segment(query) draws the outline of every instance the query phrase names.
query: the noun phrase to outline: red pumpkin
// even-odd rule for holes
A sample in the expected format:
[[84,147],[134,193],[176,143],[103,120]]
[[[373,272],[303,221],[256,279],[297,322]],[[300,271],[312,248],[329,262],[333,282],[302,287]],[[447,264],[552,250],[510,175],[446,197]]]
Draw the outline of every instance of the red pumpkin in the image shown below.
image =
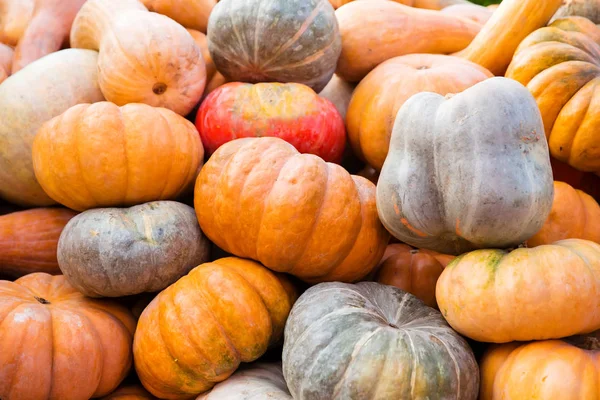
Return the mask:
[[235,82],[224,85],[213,91],[202,104],[197,115],[196,124],[206,150],[211,154],[222,145],[237,138],[256,137],[278,137],[293,145],[298,151],[317,155],[329,162],[340,162],[345,144],[345,132],[344,121],[335,107],[330,101],[317,95],[310,87],[295,83],[265,83],[253,84]]

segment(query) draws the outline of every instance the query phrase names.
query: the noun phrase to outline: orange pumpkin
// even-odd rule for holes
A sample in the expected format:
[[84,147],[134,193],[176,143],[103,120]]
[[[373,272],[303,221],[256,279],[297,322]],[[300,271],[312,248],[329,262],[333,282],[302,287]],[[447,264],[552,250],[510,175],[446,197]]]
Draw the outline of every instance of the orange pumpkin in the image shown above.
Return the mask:
[[156,108],[143,104],[131,104],[121,107],[108,102],[90,104],[79,104],[47,122],[42,126],[35,137],[32,151],[34,168],[38,181],[48,195],[58,202],[72,209],[81,211],[92,208],[115,206],[128,206],[156,200],[173,199],[186,191],[193,183],[203,162],[203,148],[197,131],[191,122],[169,110],[162,108]]
[[205,34],[197,30],[191,29],[187,29],[187,30],[193,38],[200,50],[205,64],[206,70],[206,79],[209,83],[217,72],[216,67],[209,52],[207,38]]
[[270,345],[277,343],[281,339],[287,317],[297,296],[295,290],[285,276],[272,273],[261,265],[252,261],[229,257],[198,266],[187,275],[160,293],[148,306],[141,315],[135,335],[134,346],[135,367],[144,386],[157,397],[173,399],[186,398],[209,390],[217,383],[226,379],[237,369],[241,362],[251,362],[260,357]]
[[98,75],[99,85],[106,100],[121,105],[132,103],[143,103],[154,106],[168,108],[181,115],[187,115],[195,106],[202,96],[206,81],[206,70],[199,48],[190,34],[180,25],[168,17],[147,11],[143,4],[137,0],[88,0],[77,14],[71,30],[70,38],[71,46],[99,51],[98,64]]
[[536,99],[542,115],[550,151],[553,157],[581,171],[600,172],[600,28],[587,19],[580,17],[571,17],[557,20],[550,25],[534,32],[521,43],[506,73],[507,77],[514,79],[526,86]]
[[118,304],[107,301],[87,298],[74,289],[63,276],[53,276],[43,273],[34,273],[18,279],[14,282],[0,281],[0,390],[0,398],[8,400],[19,399],[35,400],[58,399],[86,399],[103,396],[113,391],[129,372],[132,361],[132,341],[135,328],[135,320],[128,310]]
[[481,29],[481,25],[472,21],[444,14],[434,11],[414,8],[387,0],[373,0],[371,1],[356,1],[339,8],[336,12],[342,38],[342,52],[338,61],[336,73],[343,79],[350,82],[358,82],[379,64],[391,58],[412,53],[450,53],[465,49]]
[[0,42],[12,46],[16,46],[19,40],[24,33],[32,17],[36,0],[4,0],[0,2]]
[[445,8],[441,10],[442,13],[459,17],[466,18],[483,25],[490,19],[493,14],[493,10],[486,7],[481,6],[474,4],[457,4]]
[[450,255],[446,255],[429,250],[421,249],[423,250],[415,249],[405,244],[390,244],[387,247],[383,257],[379,265],[375,280],[380,283],[397,287],[416,296],[420,299],[427,305],[431,307],[437,307],[435,296],[436,283],[443,270],[455,257]]
[[589,240],[600,244],[600,207],[596,201],[589,195],[579,190],[575,189],[566,183],[554,181],[554,198],[551,212],[546,222],[540,231],[526,242],[531,247],[552,243],[556,241],[571,238],[575,238]]
[[457,5],[472,4],[466,0],[413,0],[413,4],[410,4],[415,7],[428,9],[435,10],[441,10],[447,7]]
[[520,248],[510,252],[502,250],[477,250],[460,256],[447,266],[437,282],[436,296],[440,310],[450,325],[458,332],[477,341],[500,343],[516,341],[555,339],[577,334],[588,333],[600,328],[600,244],[580,239],[569,239],[533,248]]
[[393,126],[399,109],[412,96],[420,92],[433,92],[443,95],[460,92],[494,75],[477,64],[455,57],[442,55],[420,54],[412,54],[391,59],[378,66],[365,77],[354,91],[347,113],[346,120],[349,140],[355,153],[377,170],[381,170],[387,155]]
[[100,400],[157,400],[157,398],[153,396],[148,392],[141,386],[137,385],[126,385],[128,386],[123,386],[107,396],[104,397]]
[[277,137],[239,139],[226,143],[215,152],[199,174],[195,189],[195,209],[203,232],[218,246],[231,254],[260,261],[264,266],[279,272],[287,272],[309,282],[334,281],[357,281],[367,275],[379,262],[389,238],[378,217],[375,202],[375,185],[364,178],[351,175],[338,165],[324,162],[321,158],[310,154],[301,154],[290,144]]
[[61,232],[67,223],[76,213],[70,210],[61,208],[40,208],[11,213],[0,217],[0,275],[19,277],[33,272],[46,272],[52,274],[60,274],[57,258],[57,245]]
[[205,33],[207,28],[208,19],[213,7],[217,4],[218,0],[141,0],[148,10],[162,14],[167,16],[184,26],[184,27],[194,29]]
[[590,195],[598,202],[600,202],[600,177],[598,174],[590,173],[585,173],[574,168],[551,157],[551,163],[554,179],[555,180],[564,182]]

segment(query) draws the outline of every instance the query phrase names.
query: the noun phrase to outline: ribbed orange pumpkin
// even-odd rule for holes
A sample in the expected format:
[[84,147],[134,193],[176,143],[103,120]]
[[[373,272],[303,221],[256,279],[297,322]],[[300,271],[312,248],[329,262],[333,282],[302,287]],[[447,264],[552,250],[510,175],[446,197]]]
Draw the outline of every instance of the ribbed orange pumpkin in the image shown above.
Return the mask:
[[146,7],[151,11],[166,15],[187,28],[198,30],[205,33],[207,28],[208,19],[213,7],[217,4],[218,0],[141,0]]
[[442,95],[461,92],[477,83],[493,76],[490,72],[476,64],[457,57],[427,54],[412,54],[391,59],[381,64],[367,75],[355,89],[348,110],[346,118],[349,139],[355,153],[376,169],[381,170],[388,152],[392,129],[398,112],[402,105],[413,95],[420,92],[434,92]]
[[149,391],[160,398],[173,399],[185,399],[208,390],[217,383],[226,379],[237,369],[241,362],[251,362],[260,357],[270,345],[277,343],[281,339],[287,317],[297,296],[295,290],[285,276],[273,273],[259,264],[252,261],[229,257],[198,266],[187,275],[160,293],[148,306],[141,315],[135,335],[134,346],[135,367],[142,382]]
[[556,158],[582,171],[600,172],[600,29],[590,21],[580,16],[557,20],[550,25],[534,32],[521,43],[506,73],[507,77],[514,79],[527,86],[535,98],[541,111],[551,154]]
[[40,208],[11,213],[0,217],[0,275],[19,277],[34,272],[46,272],[52,274],[60,274],[57,258],[57,245],[61,232],[67,223],[76,213],[70,210],[62,208]]
[[195,209],[203,232],[219,247],[232,254],[257,260],[274,271],[290,273],[310,282],[333,281],[356,281],[367,275],[380,260],[390,236],[378,219],[375,201],[375,185],[364,178],[351,175],[338,165],[326,162],[312,154],[301,154],[291,145],[281,139],[264,137],[233,140],[220,147],[207,162],[198,177],[195,189]]
[[76,291],[63,276],[53,276],[43,273],[33,273],[14,281],[0,281],[0,367],[0,398],[8,400],[88,399],[103,396],[113,391],[129,372],[132,361],[132,341],[135,328],[135,320],[129,311],[116,303],[88,298]]
[[589,195],[579,190],[575,189],[566,183],[554,181],[554,198],[551,212],[546,222],[540,231],[526,242],[531,247],[552,243],[556,241],[571,238],[583,239],[600,243],[600,207],[596,201]]
[[191,122],[167,109],[153,107],[143,104],[131,104],[121,107],[108,102],[82,104],[75,106],[44,124],[36,135],[33,146],[33,163],[37,179],[48,195],[58,202],[72,209],[82,211],[90,208],[133,205],[156,200],[172,199],[185,192],[193,183],[203,162],[203,148],[197,131]]
[[148,12],[139,0],[88,0],[77,14],[71,30],[70,38],[71,46],[99,51],[98,64],[98,76],[100,88],[106,99],[119,105],[131,103],[141,103],[170,109],[181,115],[187,115],[199,101],[203,93],[206,81],[206,71],[200,50],[189,33],[180,25],[168,17],[155,13]]

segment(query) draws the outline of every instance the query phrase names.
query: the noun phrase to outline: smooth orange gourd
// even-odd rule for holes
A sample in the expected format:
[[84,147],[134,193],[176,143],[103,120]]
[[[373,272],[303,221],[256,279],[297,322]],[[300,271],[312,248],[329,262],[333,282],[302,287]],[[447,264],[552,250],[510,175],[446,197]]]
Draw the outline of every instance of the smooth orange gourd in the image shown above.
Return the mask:
[[4,0],[0,2],[0,42],[15,47],[19,40],[23,35],[32,17],[36,0]]
[[151,11],[166,15],[185,27],[197,30],[206,33],[207,26],[209,17],[213,7],[217,4],[218,0],[141,0],[146,7]]

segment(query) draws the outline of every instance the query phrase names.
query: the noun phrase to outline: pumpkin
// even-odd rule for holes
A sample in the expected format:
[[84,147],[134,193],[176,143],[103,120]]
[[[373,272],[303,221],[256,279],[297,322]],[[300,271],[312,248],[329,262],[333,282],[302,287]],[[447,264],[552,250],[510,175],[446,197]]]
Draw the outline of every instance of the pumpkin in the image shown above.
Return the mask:
[[440,11],[443,13],[449,15],[466,18],[483,25],[490,19],[494,11],[486,7],[481,6],[474,4],[457,4],[445,8]]
[[579,16],[587,18],[596,24],[600,23],[600,1],[596,0],[563,0],[562,5],[554,15],[553,20],[573,16]]
[[414,8],[386,0],[374,0],[370,1],[355,1],[335,11],[339,25],[342,41],[342,52],[335,72],[343,79],[350,82],[358,82],[379,64],[391,58],[414,53],[450,53],[464,49],[479,32],[481,25],[472,21],[433,11]]
[[485,353],[481,363],[481,391],[480,400],[507,399],[550,399],[573,400],[598,398],[598,384],[596,378],[600,372],[598,364],[600,358],[599,331],[586,335],[576,336],[560,340],[552,340],[529,343],[511,343],[493,346]]
[[3,78],[0,78],[0,84],[4,80],[11,74],[12,66],[12,61],[14,53],[13,49],[11,47],[4,44],[0,43],[0,74],[2,74]]
[[12,46],[16,46],[19,40],[24,33],[32,17],[36,0],[2,0],[0,3],[0,42]]
[[551,210],[553,197],[552,172],[540,114],[534,99],[525,87],[512,80],[499,77],[486,80],[448,99],[436,93],[420,93],[409,99],[399,111],[393,130],[389,154],[383,167],[377,186],[377,205],[381,221],[396,238],[415,247],[430,249],[446,254],[460,254],[476,248],[495,247],[504,248],[518,245],[532,236],[541,229]]
[[283,355],[283,373],[293,398],[297,400],[311,399],[315,400],[344,399],[378,400],[395,399],[449,399],[476,400],[479,387],[478,367],[472,352],[465,340],[450,328],[439,312],[427,306],[412,295],[394,287],[366,281],[355,285],[335,282],[319,284],[307,290],[294,305],[285,328]]
[[213,8],[219,0],[141,0],[144,5],[151,11],[166,15],[185,27],[197,30],[202,32],[206,32],[209,16]]
[[199,31],[191,29],[187,29],[188,32],[193,38],[200,50],[205,64],[206,70],[206,76],[207,82],[210,82],[217,72],[217,71],[209,51],[208,48],[208,40],[205,34]]
[[157,292],[165,288],[187,273],[193,268],[209,260],[209,244],[201,231],[192,208],[184,204],[171,201],[160,201],[143,204],[126,209],[110,208],[89,210],[72,219],[65,228],[58,243],[58,260],[61,270],[73,286],[85,295],[92,297],[118,297],[147,292]]
[[92,208],[118,206],[128,206],[155,200],[173,199],[186,191],[193,183],[203,162],[203,148],[197,131],[191,122],[167,109],[153,107],[143,104],[130,104],[120,107],[108,101],[94,104],[79,104],[47,122],[40,129],[33,143],[33,160],[36,177],[48,195],[58,202],[72,209],[80,211]]
[[31,19],[19,40],[16,46],[12,67],[13,74],[32,62],[44,56],[57,51],[61,49],[62,44],[68,39],[70,30],[75,16],[83,4],[87,0],[36,0],[35,5]]
[[40,208],[15,212],[0,216],[0,274],[17,277],[35,272],[46,272],[52,274],[60,274],[57,258],[57,246],[60,235],[67,222],[77,214],[70,210],[62,208]]
[[251,362],[260,357],[268,347],[281,339],[286,320],[296,296],[294,288],[284,276],[273,273],[256,262],[231,257],[200,265],[178,281],[163,291],[146,307],[139,320],[134,341],[134,352],[135,366],[142,383],[151,393],[160,398],[183,399],[209,390],[217,383],[225,380],[237,369],[241,362]]
[[379,177],[379,172],[373,168],[367,165],[356,174],[367,179],[372,182],[372,183],[377,184]]
[[329,82],[318,95],[332,102],[344,120],[345,120],[349,104],[356,85],[345,81],[338,76],[334,74]]
[[16,204],[27,206],[45,206],[55,204],[53,200],[45,193],[35,178],[32,161],[31,150],[34,137],[39,127],[48,120],[58,115],[73,105],[81,103],[101,101],[103,97],[98,87],[97,76],[97,53],[88,50],[66,49],[49,55],[29,65],[18,73],[10,77],[0,85],[0,150],[0,197]]
[[128,385],[121,387],[114,392],[102,398],[101,400],[158,400],[148,392],[140,385]]
[[239,371],[225,381],[218,384],[208,393],[197,397],[196,400],[262,400],[266,399],[273,400],[292,400],[283,377],[282,368],[279,363],[258,363]]
[[582,17],[555,20],[550,26],[535,31],[521,43],[507,72],[506,76],[526,85],[536,99],[542,115],[551,154],[557,159],[583,171],[600,172],[600,125],[597,117],[600,112],[597,94],[600,81],[600,28]]
[[563,0],[504,0],[479,33],[466,48],[460,52],[460,56],[481,65],[496,75],[504,75],[518,46],[530,33],[543,26],[550,20],[561,4]]
[[454,5],[458,5],[471,4],[469,1],[465,0],[413,0],[413,4],[409,4],[415,7],[434,10],[440,10]]
[[600,328],[600,300],[596,294],[600,289],[600,244],[580,239],[568,239],[551,244],[530,248],[520,248],[510,252],[503,250],[477,250],[460,256],[447,266],[437,282],[436,296],[440,309],[451,326],[460,333],[477,341],[499,343],[514,341],[541,340],[559,338],[590,332]]
[[433,251],[416,249],[404,244],[390,244],[387,247],[382,259],[377,268],[375,280],[382,284],[394,286],[414,295],[430,307],[437,307],[435,296],[435,291],[436,283],[446,265],[455,258],[452,256],[444,255]]
[[165,16],[147,11],[143,4],[137,0],[88,0],[77,14],[71,30],[70,38],[71,46],[99,51],[98,64],[98,78],[100,87],[106,99],[120,106],[130,103],[143,103],[153,106],[167,108],[181,115],[186,115],[192,110],[201,98],[206,82],[206,69],[199,49],[191,35],[182,26]]
[[14,282],[0,281],[0,320],[2,324],[0,331],[0,398],[9,400],[16,399],[41,400],[52,399],[86,399],[103,396],[113,391],[129,372],[132,361],[131,345],[136,323],[129,311],[117,304],[104,300],[89,299],[75,290],[63,276],[53,276],[43,273],[33,273],[18,279]]
[[387,155],[394,121],[402,105],[412,96],[420,92],[434,92],[442,95],[461,92],[479,82],[493,76],[490,72],[474,63],[455,57],[429,54],[413,54],[393,58],[379,65],[364,78],[355,90],[350,103],[346,119],[349,140],[355,153],[377,170],[381,170]]
[[300,84],[262,83],[254,84],[235,82],[223,85],[208,95],[201,105],[196,118],[196,125],[208,154],[214,153],[220,146],[234,139],[248,137],[278,137],[294,145],[300,152],[315,154],[327,161],[340,162],[346,141],[344,122],[334,105],[330,101],[318,96],[310,87]]
[[551,157],[551,164],[555,181],[562,181],[590,195],[598,202],[600,202],[600,176],[592,173],[585,173],[575,169],[566,164],[559,161]]
[[235,140],[220,147],[209,160],[200,173],[196,182],[194,201],[196,213],[202,229],[210,240],[225,251],[240,257],[253,259],[276,271],[289,273],[309,282],[330,281],[357,281],[364,277],[376,266],[384,252],[389,236],[378,219],[375,202],[375,186],[365,178],[351,175],[338,165],[325,162],[317,156],[299,153],[293,146],[278,138],[249,138]]
[[300,0],[288,1],[252,0],[221,0],[214,8],[209,20],[208,33],[209,50],[217,68],[228,80],[254,83],[261,82],[292,82],[304,84],[319,92],[323,89],[333,75],[341,49],[341,39],[333,8],[326,0]]

